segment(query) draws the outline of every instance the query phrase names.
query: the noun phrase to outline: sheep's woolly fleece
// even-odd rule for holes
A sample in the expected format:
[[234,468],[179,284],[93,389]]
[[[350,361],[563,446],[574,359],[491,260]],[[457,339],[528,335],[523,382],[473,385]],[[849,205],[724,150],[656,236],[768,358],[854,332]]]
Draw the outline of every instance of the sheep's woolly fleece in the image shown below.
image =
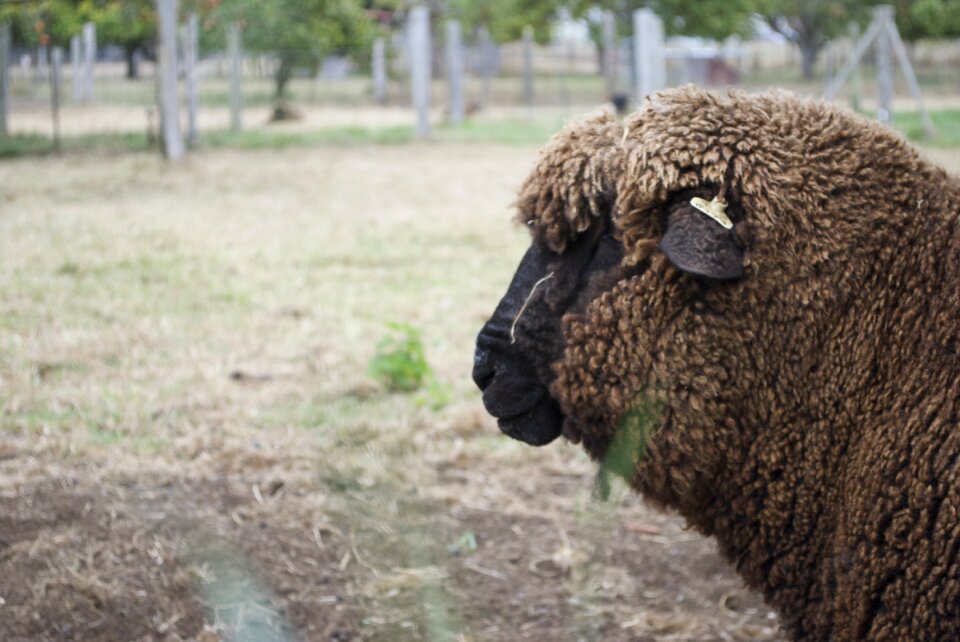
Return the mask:
[[[727,559],[783,614],[786,627],[796,639],[960,640],[960,304],[960,239],[958,235],[960,184],[883,126],[824,104],[784,94],[710,93],[689,87],[657,94],[620,126],[610,115],[583,122],[554,138],[520,193],[521,218],[558,252],[596,217],[609,212],[627,254],[628,275],[580,314],[564,318],[566,345],[552,389],[568,417],[564,433],[602,459],[621,419],[640,397],[655,397],[663,411],[631,478],[634,487],[660,504],[677,508],[697,529],[716,536]],[[744,278],[729,284],[681,275],[657,248],[669,206],[679,198],[715,195],[722,190],[734,219],[749,228]]]

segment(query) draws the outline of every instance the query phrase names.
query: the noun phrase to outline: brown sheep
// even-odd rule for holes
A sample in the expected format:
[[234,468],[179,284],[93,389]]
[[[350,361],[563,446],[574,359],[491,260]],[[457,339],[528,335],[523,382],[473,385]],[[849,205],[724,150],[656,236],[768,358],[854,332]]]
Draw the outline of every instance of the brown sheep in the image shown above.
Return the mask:
[[[827,105],[784,94],[711,93],[690,87],[657,94],[621,125],[610,115],[579,123],[551,140],[519,194],[519,217],[532,228],[533,242],[502,302],[478,337],[474,376],[503,432],[537,445],[563,434],[601,461],[627,457],[631,486],[660,505],[675,508],[697,529],[716,538],[725,557],[782,615],[785,628],[797,640],[960,640],[960,301],[960,184],[885,127]],[[733,227],[728,229],[689,204],[693,196],[723,200]]]

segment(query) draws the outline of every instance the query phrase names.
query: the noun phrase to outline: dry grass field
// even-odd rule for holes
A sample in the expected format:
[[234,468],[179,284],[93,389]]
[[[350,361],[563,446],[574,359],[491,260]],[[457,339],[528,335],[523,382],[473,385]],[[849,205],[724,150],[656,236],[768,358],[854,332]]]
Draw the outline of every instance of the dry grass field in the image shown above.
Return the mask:
[[[715,553],[715,546],[620,488],[606,502],[593,498],[594,467],[578,449],[561,442],[536,450],[501,437],[469,381],[473,337],[498,300],[526,243],[525,233],[509,224],[511,195],[536,155],[536,147],[438,143],[394,146],[330,146],[271,151],[204,150],[173,168],[148,155],[83,155],[0,163],[0,636],[1,640],[780,640],[776,618]],[[392,393],[368,374],[368,364],[391,321],[419,328],[436,381],[433,392]]]

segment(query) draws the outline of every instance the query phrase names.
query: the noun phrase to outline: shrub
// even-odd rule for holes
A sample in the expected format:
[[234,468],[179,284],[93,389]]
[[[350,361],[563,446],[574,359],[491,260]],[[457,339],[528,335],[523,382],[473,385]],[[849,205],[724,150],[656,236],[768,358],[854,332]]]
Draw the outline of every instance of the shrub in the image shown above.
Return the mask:
[[420,389],[428,379],[433,377],[427,362],[420,332],[410,325],[399,323],[387,323],[392,333],[381,339],[377,344],[374,356],[369,365],[369,373],[384,384],[389,391],[410,392]]

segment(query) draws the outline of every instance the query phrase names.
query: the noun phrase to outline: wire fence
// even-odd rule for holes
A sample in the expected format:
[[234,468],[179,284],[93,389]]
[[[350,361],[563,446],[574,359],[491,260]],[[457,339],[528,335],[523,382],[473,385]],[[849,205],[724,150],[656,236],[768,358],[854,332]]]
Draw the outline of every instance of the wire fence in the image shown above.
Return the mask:
[[[630,38],[620,40],[612,57],[614,68],[607,70],[602,48],[590,41],[559,41],[545,45],[525,43],[472,43],[464,46],[463,104],[467,118],[574,114],[608,102],[616,95],[635,103],[635,63]],[[413,126],[409,55],[402,29],[385,39],[386,82],[378,89],[370,68],[344,57],[330,56],[315,70],[298,69],[287,88],[288,103],[293,106],[282,126],[294,130],[354,127],[374,128]],[[668,40],[663,51],[667,87],[690,83],[711,87],[744,86],[751,87],[786,86],[811,94],[821,93],[824,82],[849,54],[853,42],[845,38],[832,43],[820,54],[819,77],[807,81],[799,77],[800,51],[787,42],[735,42],[722,45],[684,39]],[[156,63],[150,59],[137,60],[137,75],[131,79],[123,51],[108,44],[100,45],[92,73],[92,93],[85,99],[74,76],[85,73],[67,50],[64,54],[60,126],[63,136],[141,133],[148,138],[156,138],[158,128]],[[51,55],[47,49],[18,49],[10,52],[7,131],[16,134],[51,136]],[[197,66],[199,136],[231,128],[230,57],[226,51],[202,51]],[[249,53],[242,55],[240,93],[245,128],[263,128],[274,119],[276,57]],[[910,52],[925,92],[932,93],[934,108],[939,98],[950,101],[960,87],[960,47],[954,42],[913,44]],[[450,121],[450,95],[443,38],[436,37],[431,44],[431,81],[429,89],[432,121],[439,124]],[[857,90],[863,93],[867,107],[872,93],[873,65],[866,63]]]

